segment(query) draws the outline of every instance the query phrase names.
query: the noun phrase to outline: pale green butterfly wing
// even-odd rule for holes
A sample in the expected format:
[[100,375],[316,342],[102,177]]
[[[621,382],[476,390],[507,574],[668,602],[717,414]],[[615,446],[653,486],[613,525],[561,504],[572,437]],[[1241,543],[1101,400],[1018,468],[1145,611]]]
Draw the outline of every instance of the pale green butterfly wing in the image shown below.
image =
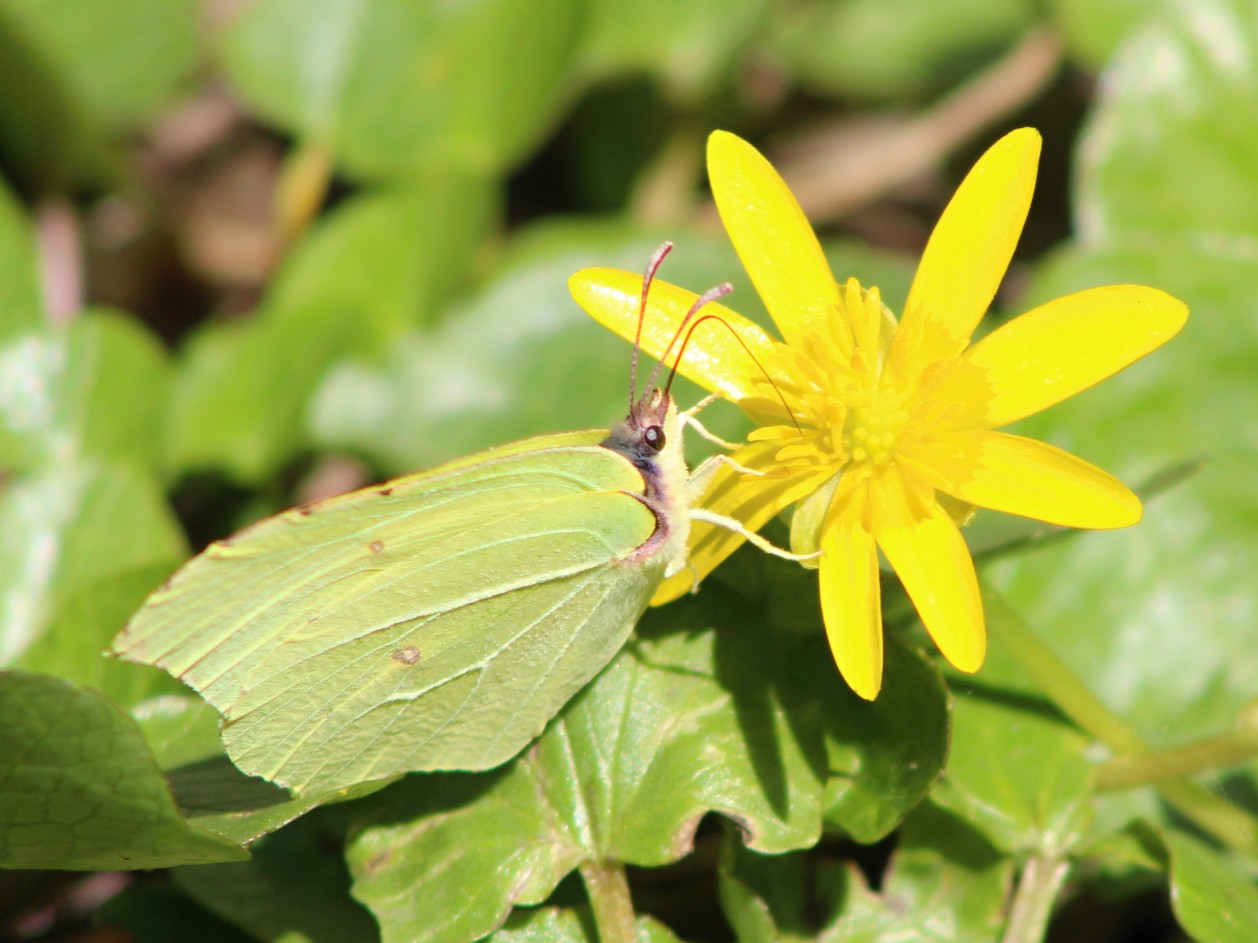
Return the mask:
[[680,566],[685,540],[684,477],[676,415],[665,395],[650,398],[670,439],[657,461],[597,444],[608,434],[594,431],[524,440],[412,476],[274,516],[206,549],[154,593],[115,641],[115,651],[130,660],[158,665],[194,688],[223,715],[223,743],[240,769],[300,791],[324,791],[413,770],[491,768],[514,756],[620,648],[666,570]]

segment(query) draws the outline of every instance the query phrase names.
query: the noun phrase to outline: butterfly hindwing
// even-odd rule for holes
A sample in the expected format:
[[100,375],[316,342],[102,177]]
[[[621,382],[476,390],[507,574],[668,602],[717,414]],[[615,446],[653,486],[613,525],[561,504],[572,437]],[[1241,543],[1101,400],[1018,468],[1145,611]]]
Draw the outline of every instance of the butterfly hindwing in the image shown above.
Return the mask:
[[516,754],[623,643],[659,580],[664,561],[624,562],[657,528],[657,516],[636,497],[643,493],[643,477],[625,457],[595,444],[607,434],[599,431],[527,440],[416,475],[276,515],[210,548],[179,571],[134,618],[114,646],[125,658],[161,666],[190,685],[222,713],[227,750],[240,768],[300,791],[330,789],[418,769],[485,769]]

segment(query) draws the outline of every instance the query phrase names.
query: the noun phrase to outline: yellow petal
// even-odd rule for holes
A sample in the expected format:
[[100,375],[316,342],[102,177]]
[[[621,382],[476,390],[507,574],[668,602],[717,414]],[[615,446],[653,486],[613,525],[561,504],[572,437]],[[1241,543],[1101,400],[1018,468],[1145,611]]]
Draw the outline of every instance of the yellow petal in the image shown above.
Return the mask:
[[835,514],[827,519],[822,538],[823,557],[820,562],[820,589],[823,618],[831,651],[842,676],[855,693],[867,700],[875,700],[880,690],[883,668],[883,647],[879,576],[876,547],[872,536],[859,525],[859,514]]
[[1142,513],[1141,501],[1122,482],[1088,462],[1053,446],[1033,439],[997,432],[980,432],[966,437],[964,450],[970,459],[965,473],[954,473],[948,490],[953,496],[975,505],[1060,525],[1080,528],[1107,529],[1129,526],[1138,522]]
[[[725,465],[718,468],[700,504],[706,510],[738,520],[749,531],[757,531],[786,507],[799,500],[824,482],[834,471],[809,471],[781,478],[773,478],[750,475]],[[688,592],[739,547],[745,539],[740,533],[702,521],[692,521],[687,567],[661,584],[651,602],[654,606],[676,599]],[[779,445],[771,443],[754,443],[735,452],[730,458],[744,467],[756,469],[778,450]]]
[[1044,409],[1111,376],[1166,342],[1182,328],[1189,314],[1186,306],[1174,297],[1153,288],[1131,285],[1116,285],[1079,292],[1042,305],[1005,324],[966,351],[964,360],[983,369],[990,391],[987,419],[996,428]]
[[787,341],[794,343],[814,320],[828,317],[838,299],[838,290],[828,264],[808,220],[789,189],[770,163],[751,145],[729,132],[715,131],[708,138],[707,163],[710,183],[720,216],[740,258],[771,316]]
[[1005,274],[1024,223],[1034,189],[1041,138],[1033,128],[1012,131],[987,150],[964,179],[933,230],[914,278],[892,354],[899,368],[909,375],[931,361],[959,354],[987,310]]
[[[881,336],[883,327],[887,324],[889,314],[882,303],[879,290],[876,286],[870,287],[862,299],[859,284],[854,278],[849,280],[844,287],[844,301],[856,346],[864,352],[866,357],[875,363],[882,351]],[[890,325],[894,325],[893,318]]]
[[[875,538],[904,586],[928,632],[946,659],[959,670],[971,673],[981,667],[985,654],[985,626],[976,574],[968,548],[956,525],[940,507],[934,505],[923,512],[918,511],[915,522],[879,528]],[[903,498],[899,495],[889,495],[891,499]]]
[[[699,326],[687,345],[677,372],[708,390],[736,400],[752,394],[755,380],[764,376],[749,352],[762,362],[768,358],[775,343],[764,330],[753,322],[717,303],[708,303],[701,313],[715,315],[728,325],[728,329],[710,320]],[[637,334],[642,275],[612,268],[586,268],[569,277],[569,288],[575,300],[597,321],[629,341]],[[659,359],[677,336],[678,326],[699,296],[694,293],[657,279],[651,283],[648,309],[642,331],[641,350]],[[669,358],[675,358],[677,349],[674,345]]]

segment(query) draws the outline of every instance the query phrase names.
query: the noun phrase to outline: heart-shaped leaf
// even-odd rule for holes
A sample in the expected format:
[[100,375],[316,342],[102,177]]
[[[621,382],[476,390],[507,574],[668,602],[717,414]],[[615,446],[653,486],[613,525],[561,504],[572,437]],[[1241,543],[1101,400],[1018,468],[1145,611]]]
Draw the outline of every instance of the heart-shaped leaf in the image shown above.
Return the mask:
[[154,868],[242,859],[248,856],[239,846],[191,826],[182,817],[136,723],[99,693],[49,676],[17,671],[0,672],[0,866],[14,868],[101,869]]
[[[582,862],[612,861],[649,866],[675,861],[689,850],[699,819],[712,810],[738,821],[750,846],[770,853],[813,843],[820,827],[821,739],[800,718],[815,719],[801,692],[776,684],[784,657],[763,634],[750,631],[718,636],[711,631],[652,633],[632,644],[560,715],[533,747],[510,766],[488,774],[413,776],[366,803],[367,817],[349,849],[355,895],[374,911],[386,940],[468,941],[499,927],[513,905],[541,903],[565,875]],[[435,926],[426,916],[456,891],[463,902],[454,919]],[[688,624],[680,604],[660,613],[658,623]]]

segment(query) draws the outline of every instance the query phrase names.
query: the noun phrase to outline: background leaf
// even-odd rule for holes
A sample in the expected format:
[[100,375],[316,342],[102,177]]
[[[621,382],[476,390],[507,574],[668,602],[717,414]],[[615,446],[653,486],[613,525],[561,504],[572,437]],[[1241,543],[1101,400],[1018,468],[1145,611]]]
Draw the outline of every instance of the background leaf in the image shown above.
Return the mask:
[[107,902],[101,912],[101,925],[121,930],[137,943],[163,943],[176,938],[192,943],[251,943],[255,938],[244,933],[199,905],[170,885],[134,884]]
[[807,938],[828,942],[890,943],[904,939],[985,941],[998,939],[1003,923],[1003,910],[1013,866],[975,830],[952,815],[926,803],[909,816],[876,891],[857,867],[812,859],[795,853],[776,860],[727,844],[720,873],[722,905],[740,943],[774,943]]
[[821,653],[808,663],[817,667],[812,687],[827,694],[823,710],[828,721],[827,743],[830,757],[831,776],[826,788],[826,822],[837,826],[861,843],[873,843],[887,836],[924,797],[937,780],[947,758],[950,733],[951,697],[936,668],[925,660],[919,651],[911,650],[889,639],[885,652],[886,685],[875,702],[865,702],[821,674],[835,671]]
[[1073,53],[1090,66],[1102,66],[1123,39],[1147,19],[1160,13],[1164,4],[1158,0],[1053,0],[1051,7],[1054,22],[1062,32]]
[[5,344],[14,336],[40,326],[42,320],[43,302],[37,275],[35,255],[28,222],[24,218],[20,207],[7,187],[0,184],[0,344]]
[[76,319],[64,329],[48,329],[15,336],[0,347],[0,461],[12,469],[59,463],[82,457],[114,459],[156,469],[161,458],[170,371],[166,356],[154,337],[120,313],[97,311]]
[[812,87],[832,93],[880,101],[923,97],[974,67],[974,60],[988,58],[1033,22],[1033,5],[1023,0],[965,0],[944,6],[925,0],[856,0],[839,4],[796,3],[788,15],[775,18],[776,43],[801,78]]
[[[562,877],[583,861],[616,861],[656,866],[680,858],[690,849],[696,827],[706,811],[718,811],[738,822],[750,846],[773,852],[814,842],[820,825],[820,742],[798,743],[791,711],[803,709],[789,688],[778,688],[735,653],[751,645],[764,668],[777,660],[763,636],[715,637],[712,632],[653,634],[630,646],[552,724],[535,746],[507,768],[489,774],[412,776],[365,806],[370,809],[349,849],[355,895],[369,906],[381,924],[384,939],[471,940],[499,926],[512,906],[544,901]],[[478,890],[452,921],[437,928],[424,915],[448,894],[473,886]]]
[[380,937],[370,915],[346,895],[349,881],[335,828],[312,829],[308,818],[301,827],[287,829],[259,843],[248,862],[182,868],[175,872],[175,881],[206,909],[247,930],[253,938],[298,943],[367,943]]
[[137,568],[176,561],[183,554],[183,539],[153,479],[125,465],[97,463],[72,464],[15,480],[0,490],[0,663],[10,663],[44,634],[51,619],[77,592],[103,579]]
[[91,113],[112,126],[147,116],[185,87],[198,63],[200,12],[193,0],[119,0],[106,8],[87,0],[5,0],[2,5],[20,29],[36,39],[47,52],[56,72],[66,79]]
[[1176,234],[1185,230],[1218,239],[1258,232],[1258,197],[1248,159],[1258,145],[1258,132],[1248,123],[1223,119],[1258,106],[1258,79],[1251,67],[1258,56],[1258,8],[1252,0],[1164,0],[1164,15],[1154,18],[1117,52],[1084,149],[1083,176],[1080,182],[1080,222],[1084,242],[1102,243],[1138,233]]
[[[496,943],[598,943],[597,931],[587,908],[574,909],[539,908],[515,911],[503,927],[489,938]],[[666,926],[648,916],[640,916],[637,922],[637,943],[675,943],[678,938],[670,932]]]
[[724,72],[730,68],[735,52],[752,39],[757,28],[764,24],[769,4],[762,0],[710,0],[680,4],[657,0],[595,0],[591,5],[583,59],[595,76],[640,69],[658,75],[669,94],[685,102],[711,93]]
[[1167,832],[1163,838],[1171,858],[1171,900],[1177,916],[1194,940],[1238,943],[1253,939],[1258,930],[1258,886],[1241,875],[1219,855],[1197,840],[1183,833]]
[[329,148],[352,174],[371,177],[396,176],[438,166],[494,171],[523,155],[557,111],[578,48],[583,10],[575,0],[543,0],[525,5],[503,0],[479,0],[451,5],[421,5],[395,0],[339,0],[312,8],[298,0],[263,0],[248,7],[233,23],[224,48],[228,72],[241,97],[258,111],[309,141]]
[[[1093,779],[1093,765],[1084,756],[1090,740],[1068,724],[1048,704],[1025,692],[1020,672],[995,640],[980,678],[972,682],[953,677],[952,745],[940,787],[932,793],[933,800],[979,829],[998,849],[1019,854],[1037,853],[1057,857],[1066,853],[1085,835],[1091,816],[1089,801]],[[989,620],[1001,618],[1001,611],[988,611]]]
[[475,248],[488,226],[492,201],[487,186],[456,174],[442,173],[350,201],[308,233],[277,275],[271,295],[251,321],[207,325],[188,345],[174,394],[169,461],[179,470],[224,466],[243,482],[258,482],[307,445],[306,416],[311,396],[337,362],[355,352],[373,352],[389,345],[404,327],[436,320],[438,310],[465,278]]
[[151,868],[245,858],[247,854],[235,845],[189,826],[181,817],[135,723],[98,693],[47,676],[11,671],[0,673],[0,836],[0,861],[5,867],[90,869]]

